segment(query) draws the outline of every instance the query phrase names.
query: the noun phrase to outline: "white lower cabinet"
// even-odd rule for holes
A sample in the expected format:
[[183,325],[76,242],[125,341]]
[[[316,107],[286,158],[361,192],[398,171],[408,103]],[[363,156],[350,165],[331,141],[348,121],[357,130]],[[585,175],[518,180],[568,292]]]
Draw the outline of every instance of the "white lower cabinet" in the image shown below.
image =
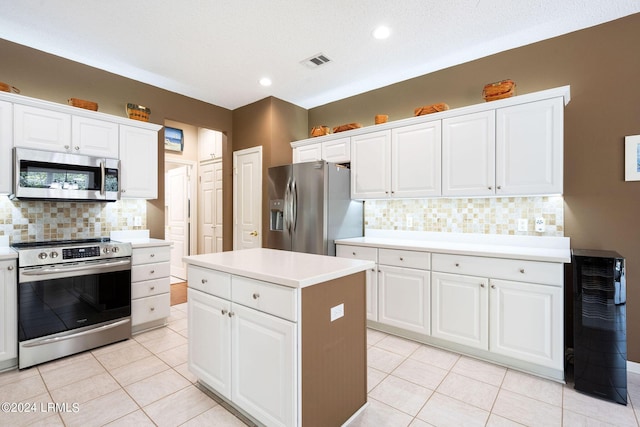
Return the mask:
[[[366,312],[367,320],[378,321],[378,270],[377,265],[375,267],[366,271]],[[378,249],[374,248],[344,245],[336,245],[336,256],[346,258],[368,260],[378,263]]]
[[489,346],[488,309],[488,294],[489,280],[485,278],[457,275],[445,273],[433,272],[431,277],[432,281],[432,336],[476,348],[487,350]]
[[132,332],[137,333],[145,330],[164,325],[170,314],[170,244],[164,244],[160,246],[133,248],[132,259],[132,271],[131,312]]
[[15,260],[0,261],[0,365],[0,370],[17,365],[17,344],[18,340],[17,333],[18,325],[17,312],[17,269]]
[[554,286],[533,284],[492,279],[491,283],[490,312],[490,348],[492,352],[551,368],[562,369],[564,352],[563,329],[563,288]]
[[0,101],[0,151],[3,153],[0,157],[0,193],[12,193],[12,182],[13,160],[12,152],[13,130],[13,106],[10,102]]
[[[243,299],[247,291],[257,307],[263,306],[265,311],[278,311],[288,305],[292,305],[287,312],[295,312],[295,290],[290,288],[190,266],[188,274],[190,279],[188,292],[189,370],[210,388],[239,407],[249,415],[266,426],[296,426],[297,414],[297,349],[297,323],[268,313],[259,308],[250,308],[236,302]],[[281,288],[282,293],[269,292],[274,287]]]
[[380,265],[378,287],[379,293],[378,300],[379,310],[377,322],[426,335],[430,335],[431,306],[430,301],[430,275],[429,271],[384,265]]

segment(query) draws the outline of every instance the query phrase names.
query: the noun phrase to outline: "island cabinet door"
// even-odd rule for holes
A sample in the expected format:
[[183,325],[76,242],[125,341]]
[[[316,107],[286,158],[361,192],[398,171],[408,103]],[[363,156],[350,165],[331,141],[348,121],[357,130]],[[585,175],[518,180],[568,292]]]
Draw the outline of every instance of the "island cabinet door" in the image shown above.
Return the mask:
[[296,324],[237,304],[233,304],[231,314],[232,328],[232,401],[265,426],[295,426],[297,417],[296,378]]
[[379,294],[378,300],[379,308],[378,322],[426,335],[430,335],[430,271],[380,265],[378,286]]
[[188,300],[189,304],[188,317],[189,338],[188,343],[188,352],[189,370],[201,380],[221,395],[229,399],[231,398],[231,335],[230,302],[193,289],[188,289]]

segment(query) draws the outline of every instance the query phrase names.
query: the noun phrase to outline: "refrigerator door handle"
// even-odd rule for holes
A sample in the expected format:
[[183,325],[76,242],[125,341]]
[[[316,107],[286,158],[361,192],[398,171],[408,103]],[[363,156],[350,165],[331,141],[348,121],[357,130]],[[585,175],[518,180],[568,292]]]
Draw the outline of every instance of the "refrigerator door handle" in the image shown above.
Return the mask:
[[295,231],[297,223],[297,204],[298,200],[297,195],[297,186],[295,180],[292,180],[291,184],[292,186],[292,199],[291,208],[292,206],[291,215],[291,219],[293,227],[292,227],[294,231]]
[[290,233],[290,225],[289,216],[290,218],[289,211],[289,207],[291,198],[290,195],[290,181],[288,181],[286,185],[284,196],[283,216],[284,228],[288,232]]

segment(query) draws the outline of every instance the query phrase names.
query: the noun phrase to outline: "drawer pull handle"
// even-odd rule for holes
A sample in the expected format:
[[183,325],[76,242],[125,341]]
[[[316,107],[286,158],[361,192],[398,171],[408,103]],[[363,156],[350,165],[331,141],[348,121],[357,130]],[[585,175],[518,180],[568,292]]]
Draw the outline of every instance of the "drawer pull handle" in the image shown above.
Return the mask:
[[459,263],[455,263],[455,267],[459,267],[460,264]]
[[201,279],[201,283],[204,284],[208,283],[207,282],[207,279]]
[[150,273],[150,274],[154,274],[155,272],[155,270],[151,270]]
[[155,257],[155,254],[153,253],[151,254],[150,255],[151,258]]
[[236,314],[235,313],[231,311],[231,312],[228,313],[229,318],[230,317],[232,317]]
[[523,268],[522,268],[518,271],[520,271],[520,273],[524,274],[525,273],[525,269]]
[[257,300],[260,296],[259,293],[253,293],[252,297]]
[[151,286],[150,289],[151,291],[155,290],[155,286]]
[[222,309],[221,312],[221,314],[224,315],[222,316],[227,315],[228,311],[226,309]]
[[404,261],[404,258],[402,257],[398,258],[401,260],[399,261]]
[[152,311],[152,313],[155,309],[155,307],[150,307],[150,311]]

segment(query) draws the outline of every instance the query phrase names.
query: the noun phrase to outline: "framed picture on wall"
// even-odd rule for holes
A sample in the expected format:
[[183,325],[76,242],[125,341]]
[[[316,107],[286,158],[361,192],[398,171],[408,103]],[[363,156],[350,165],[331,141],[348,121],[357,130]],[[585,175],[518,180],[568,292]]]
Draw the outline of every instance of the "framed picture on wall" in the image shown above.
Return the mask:
[[625,181],[640,181],[640,135],[625,136]]
[[184,148],[184,139],[183,130],[175,128],[165,126],[164,130],[165,140],[164,144],[165,150],[182,152]]

